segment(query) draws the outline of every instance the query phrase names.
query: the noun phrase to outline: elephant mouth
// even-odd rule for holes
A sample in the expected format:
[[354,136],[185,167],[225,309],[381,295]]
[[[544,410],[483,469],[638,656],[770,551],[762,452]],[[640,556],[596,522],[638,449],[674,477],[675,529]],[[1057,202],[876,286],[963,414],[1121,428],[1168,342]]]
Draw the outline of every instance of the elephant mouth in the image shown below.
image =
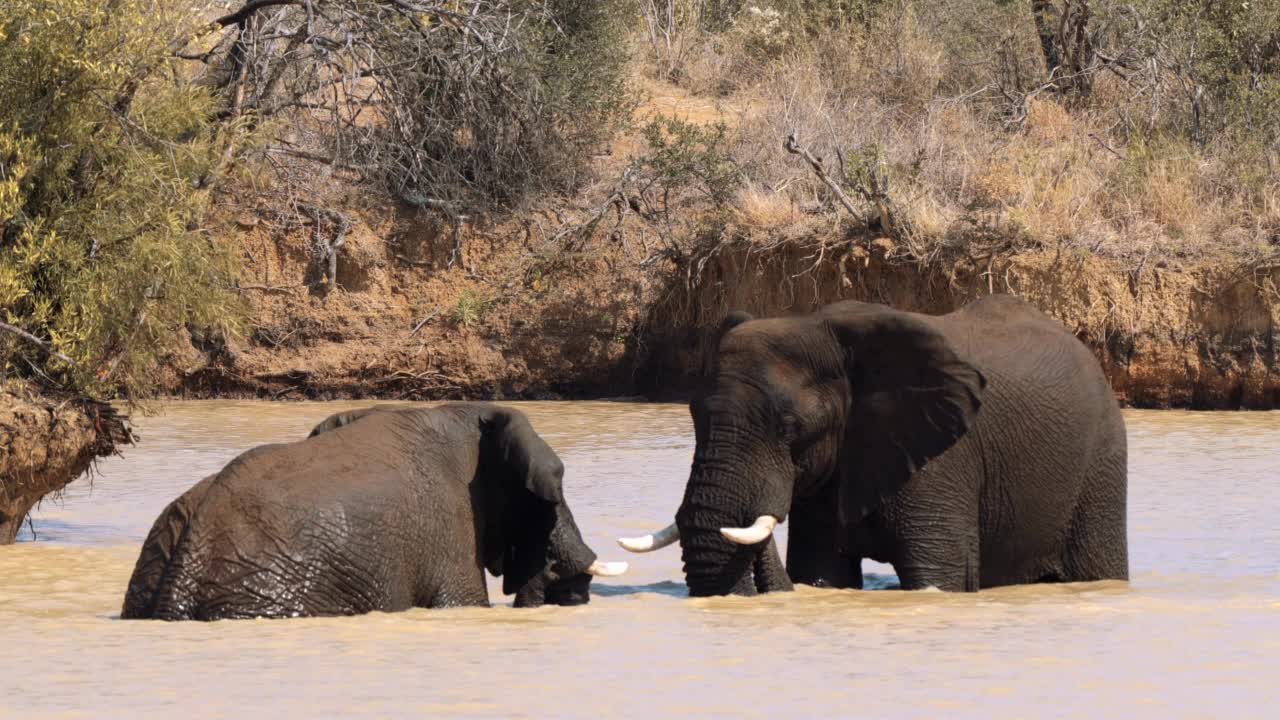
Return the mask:
[[577,563],[571,568],[558,567],[556,563],[551,563],[516,593],[515,607],[538,607],[546,604],[569,606],[588,604],[590,600],[589,586],[595,577],[613,577],[627,572],[628,564],[624,562],[604,562],[596,559],[593,552],[588,562]]
[[590,574],[584,572],[568,579],[555,583],[548,588],[545,597],[545,603],[560,606],[575,606],[588,604],[590,600],[589,588],[592,578]]
[[543,581],[532,581],[516,594],[514,608],[535,608],[545,605],[570,606],[583,605],[590,602],[589,588],[592,578],[589,574],[582,572],[565,579],[546,582],[547,573],[542,574]]

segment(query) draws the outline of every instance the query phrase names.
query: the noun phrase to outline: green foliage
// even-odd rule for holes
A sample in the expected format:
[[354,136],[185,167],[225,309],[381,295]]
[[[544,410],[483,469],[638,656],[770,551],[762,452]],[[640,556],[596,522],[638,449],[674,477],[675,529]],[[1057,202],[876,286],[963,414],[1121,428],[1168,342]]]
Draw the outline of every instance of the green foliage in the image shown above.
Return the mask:
[[450,314],[454,324],[465,327],[472,327],[482,322],[487,314],[492,310],[494,303],[493,299],[481,293],[470,289],[461,292],[455,305]]
[[856,191],[863,195],[872,189],[887,184],[888,171],[885,147],[879,143],[868,143],[846,149],[843,154],[843,169],[844,177],[841,184],[847,189]]
[[1251,0],[1244,2],[1219,2],[1215,0],[1141,0],[1133,7],[1149,22],[1156,47],[1154,51],[1186,82],[1190,115],[1187,122],[1193,134],[1200,140],[1224,131],[1236,136],[1265,133],[1274,138],[1280,131],[1280,0]]
[[643,135],[650,150],[640,163],[648,186],[661,192],[665,196],[687,190],[692,190],[704,196],[718,207],[728,202],[742,185],[742,173],[726,147],[726,127],[722,124],[703,126],[687,122],[674,117],[658,117],[643,126]]
[[155,361],[172,348],[184,325],[231,329],[239,304],[227,291],[233,258],[199,230],[224,147],[238,131],[215,123],[216,102],[209,92],[186,81],[165,50],[187,26],[185,3],[139,0],[10,0],[0,20],[0,319],[45,340],[75,362],[70,366],[11,336],[0,338],[0,360],[5,374],[44,375],[86,393],[141,398],[155,390]]

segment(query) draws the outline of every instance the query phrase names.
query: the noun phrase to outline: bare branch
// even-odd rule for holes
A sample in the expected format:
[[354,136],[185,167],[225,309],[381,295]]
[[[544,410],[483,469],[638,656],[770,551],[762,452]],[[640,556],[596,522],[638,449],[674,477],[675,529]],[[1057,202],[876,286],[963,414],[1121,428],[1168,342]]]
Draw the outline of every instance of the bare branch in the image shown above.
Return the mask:
[[862,217],[860,213],[840,187],[838,183],[828,174],[821,160],[815,157],[806,149],[798,145],[794,131],[788,135],[784,144],[784,148],[788,153],[800,155],[810,166],[818,177],[833,193],[839,201],[854,218],[861,221]]
[[260,10],[273,6],[290,5],[300,5],[302,0],[251,0],[235,12],[218,18],[213,21],[213,25],[224,27],[239,24]]
[[0,321],[0,329],[15,335],[38,347],[46,354],[70,365],[76,364],[71,358],[55,350],[50,343],[39,338],[17,327]]

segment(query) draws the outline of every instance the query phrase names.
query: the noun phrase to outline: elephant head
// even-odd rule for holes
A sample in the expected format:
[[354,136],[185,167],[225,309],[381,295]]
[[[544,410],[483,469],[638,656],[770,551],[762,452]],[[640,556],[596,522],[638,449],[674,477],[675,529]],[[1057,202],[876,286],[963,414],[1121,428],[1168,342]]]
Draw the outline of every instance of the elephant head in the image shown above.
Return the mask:
[[757,555],[766,550],[773,528],[788,517],[793,498],[812,498],[828,490],[842,527],[857,523],[910,479],[915,470],[953,445],[966,431],[981,402],[985,380],[925,318],[876,305],[846,302],[800,317],[755,320],[743,312],[728,315],[704,362],[703,375],[690,405],[696,444],[689,478],[675,524],[652,536],[619,540],[630,551],[647,551],[679,540],[690,595],[753,594],[752,570]]
[[[563,495],[562,481],[565,467],[552,448],[534,431],[523,412],[484,403],[446,404],[441,409],[455,410],[463,424],[479,428],[479,440],[475,447],[475,479],[470,486],[484,568],[503,579],[503,593],[515,595],[515,607],[537,607],[544,604],[575,605],[588,603],[591,577],[620,575],[628,569],[625,562],[601,562],[584,541]],[[349,424],[370,413],[394,411],[414,412],[393,406],[379,406],[329,417],[312,431],[312,435]]]

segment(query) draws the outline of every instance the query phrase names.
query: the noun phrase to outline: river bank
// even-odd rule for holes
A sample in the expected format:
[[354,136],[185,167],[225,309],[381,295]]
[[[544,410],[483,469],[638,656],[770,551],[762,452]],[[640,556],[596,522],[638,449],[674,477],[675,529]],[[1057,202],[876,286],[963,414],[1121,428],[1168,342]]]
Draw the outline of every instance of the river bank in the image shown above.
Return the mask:
[[[691,387],[709,331],[733,308],[764,316],[807,312],[830,302],[853,298],[923,313],[942,314],[993,291],[1020,295],[1071,329],[1098,357],[1121,403],[1134,408],[1269,409],[1280,407],[1280,362],[1277,358],[1280,266],[1238,257],[1158,260],[1107,258],[1071,251],[973,252],[912,261],[888,239],[814,233],[722,236],[677,253],[618,240],[616,234],[597,233],[568,242],[510,228],[463,236],[461,259],[449,268],[455,237],[436,223],[372,214],[362,217],[338,262],[337,287],[329,292],[306,284],[311,268],[306,228],[288,233],[242,219],[231,231],[249,259],[241,291],[250,306],[251,326],[241,338],[191,336],[186,353],[169,358],[163,369],[169,395],[184,398],[500,400],[632,397],[682,402]],[[0,393],[0,543],[11,542],[27,513],[42,497],[58,491],[129,439],[123,420],[106,405],[41,396],[13,384]]]
[[534,214],[498,227],[454,233],[449,226],[405,212],[373,208],[350,214],[356,220],[338,257],[335,289],[307,283],[314,274],[310,227],[272,227],[267,210],[249,211],[227,225],[247,259],[241,292],[250,307],[251,326],[241,339],[192,338],[189,352],[170,361],[168,393],[185,398],[575,399],[626,396],[675,401],[685,398],[707,334],[731,308],[769,317],[804,312],[843,299],[885,303],[904,310],[943,314],[985,294],[1012,292],[1065,324],[1096,353],[1123,404],[1139,408],[1268,409],[1280,406],[1277,330],[1280,326],[1280,267],[1261,256],[1102,256],[1077,247],[1015,249],[997,242],[969,241],[921,260],[886,238],[814,223],[757,230],[727,224],[680,248],[645,241],[644,228],[628,233],[626,225],[559,236],[544,230],[555,218]]
[[26,384],[10,382],[0,385],[0,545],[12,543],[29,511],[45,496],[58,493],[67,485],[90,469],[96,459],[114,454],[121,447],[132,442],[133,436],[125,418],[109,405],[80,398],[42,394]]

